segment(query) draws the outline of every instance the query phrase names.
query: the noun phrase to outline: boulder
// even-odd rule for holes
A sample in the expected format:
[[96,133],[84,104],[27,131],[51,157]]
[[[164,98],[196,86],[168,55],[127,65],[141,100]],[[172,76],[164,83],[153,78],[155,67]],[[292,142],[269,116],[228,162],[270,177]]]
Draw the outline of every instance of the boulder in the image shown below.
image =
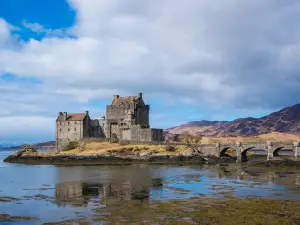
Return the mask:
[[139,152],[137,155],[137,156],[141,157],[145,157],[150,156],[153,154],[150,152]]

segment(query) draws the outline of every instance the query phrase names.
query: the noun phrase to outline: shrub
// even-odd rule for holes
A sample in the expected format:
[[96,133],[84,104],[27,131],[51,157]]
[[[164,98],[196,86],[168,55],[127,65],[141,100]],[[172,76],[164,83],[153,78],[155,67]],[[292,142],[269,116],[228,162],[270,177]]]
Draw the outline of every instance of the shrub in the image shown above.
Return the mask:
[[78,148],[78,142],[69,142],[69,143],[64,149],[64,151],[68,151],[76,148],[77,146]]
[[170,145],[166,145],[165,150],[169,152],[175,152],[176,150],[176,148],[175,147]]

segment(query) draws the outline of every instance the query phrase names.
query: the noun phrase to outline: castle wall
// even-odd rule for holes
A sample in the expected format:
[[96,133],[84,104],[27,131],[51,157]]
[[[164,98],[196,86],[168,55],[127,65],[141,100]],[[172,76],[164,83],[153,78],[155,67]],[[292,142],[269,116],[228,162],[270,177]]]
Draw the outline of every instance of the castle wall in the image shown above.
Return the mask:
[[120,139],[121,137],[121,136],[118,124],[110,124],[110,138],[115,139]]
[[85,135],[83,135],[86,131],[87,129],[85,128],[84,130],[84,122],[82,121],[59,121],[57,122],[56,123],[56,140],[57,146],[56,146],[58,150],[62,150],[68,143],[73,141],[77,141],[84,137],[86,137],[86,133]]
[[91,129],[92,131],[90,136],[92,137],[99,138],[106,138],[107,136],[107,123],[105,119],[99,119],[101,120],[95,119],[91,121]]
[[132,134],[132,130],[130,129],[124,129],[126,130],[122,130],[122,138],[120,139],[125,140],[131,140]]
[[163,129],[155,129],[151,128],[151,141],[155,141],[159,142],[164,141]]
[[[92,135],[91,130],[91,129],[90,125],[91,121],[89,117],[90,116],[86,116],[84,120],[83,121],[83,127],[82,134],[83,132],[82,136],[83,138],[87,138],[91,136]],[[76,122],[75,120],[74,122]]]
[[136,123],[134,124],[138,124],[148,127],[149,125],[149,109],[150,109],[149,105],[145,105],[144,107],[138,108],[137,107],[136,116]]
[[128,106],[124,105],[125,106],[121,106],[109,105],[111,106],[107,106],[106,116],[108,121],[110,121],[111,120],[116,122],[127,118],[127,110],[130,109]]
[[107,130],[108,130],[107,127],[107,121],[105,119],[101,119],[100,121],[99,119],[100,129],[100,137],[108,138],[106,137],[108,137]]
[[[136,137],[140,139],[138,140],[144,142],[148,141],[151,141],[151,129],[147,128],[141,129],[140,127],[138,137]],[[135,139],[136,138],[132,139],[135,140]]]
[[161,129],[142,128],[141,127],[140,125],[139,125],[132,125],[130,129],[124,130],[122,130],[122,140],[129,140],[141,142],[163,141],[163,130]]

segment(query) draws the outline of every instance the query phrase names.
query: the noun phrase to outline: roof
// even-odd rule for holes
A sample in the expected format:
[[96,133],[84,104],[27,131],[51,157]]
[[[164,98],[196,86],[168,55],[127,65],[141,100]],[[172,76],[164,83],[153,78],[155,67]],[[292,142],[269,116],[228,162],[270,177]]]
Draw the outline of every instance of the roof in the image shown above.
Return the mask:
[[113,100],[112,105],[119,105],[123,103],[132,103],[130,102],[139,100],[140,97],[138,96],[127,96],[125,97],[120,97],[117,99]]
[[[67,121],[80,121],[84,120],[87,114],[85,113],[67,113]],[[63,115],[59,115],[57,119],[57,121],[63,121],[64,119],[64,115],[62,114]]]

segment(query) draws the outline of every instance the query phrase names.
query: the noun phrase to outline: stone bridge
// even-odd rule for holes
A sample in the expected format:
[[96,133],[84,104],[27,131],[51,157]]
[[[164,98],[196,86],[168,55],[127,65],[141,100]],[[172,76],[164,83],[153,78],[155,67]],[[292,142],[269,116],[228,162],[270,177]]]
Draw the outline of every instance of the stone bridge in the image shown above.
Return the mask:
[[279,156],[278,152],[282,149],[286,149],[294,151],[294,156],[297,157],[300,155],[300,142],[294,141],[296,142],[275,142],[267,141],[269,142],[246,143],[239,142],[233,143],[223,144],[225,143],[207,144],[196,145],[193,147],[196,147],[198,152],[203,154],[203,156],[214,156],[219,157],[226,156],[229,149],[235,150],[237,161],[239,162],[243,161],[247,161],[247,152],[252,149],[262,150],[266,152],[267,156],[267,160],[271,159],[275,156]]

